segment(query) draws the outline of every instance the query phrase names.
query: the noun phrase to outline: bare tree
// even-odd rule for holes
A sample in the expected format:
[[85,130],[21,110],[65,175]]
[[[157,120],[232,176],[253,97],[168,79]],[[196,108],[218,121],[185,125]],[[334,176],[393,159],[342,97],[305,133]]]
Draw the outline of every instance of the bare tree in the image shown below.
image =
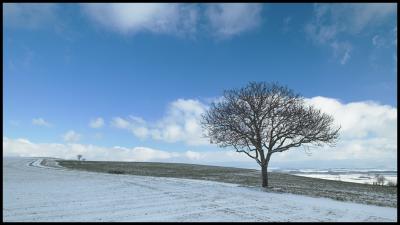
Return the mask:
[[207,132],[205,135],[210,138],[210,142],[216,144],[220,147],[232,147],[238,152],[243,153],[255,160],[261,167],[262,187],[268,187],[268,165],[272,154],[289,150],[291,148],[302,146],[308,147],[313,146],[322,146],[326,144],[334,146],[339,135],[340,127],[333,129],[333,117],[324,113],[319,110],[307,105],[302,97],[286,87],[281,86],[275,83],[255,82],[250,82],[246,87],[239,89],[225,90],[221,101],[212,103],[207,111],[203,116],[201,122],[203,127]]
[[377,185],[381,185],[383,186],[385,182],[386,179],[383,175],[377,174],[375,176],[376,183]]
[[77,156],[78,161],[81,161],[82,156],[83,155],[79,154]]

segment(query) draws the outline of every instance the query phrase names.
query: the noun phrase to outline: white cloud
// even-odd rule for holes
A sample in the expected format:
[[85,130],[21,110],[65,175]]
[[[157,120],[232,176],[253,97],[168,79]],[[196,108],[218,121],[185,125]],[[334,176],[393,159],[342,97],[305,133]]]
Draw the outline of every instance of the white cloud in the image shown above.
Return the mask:
[[192,33],[196,30],[197,11],[190,5],[181,4],[151,3],[97,3],[95,4],[82,4],[84,12],[95,22],[105,27],[118,32],[125,33],[135,33],[145,31],[157,33],[178,34]]
[[45,26],[49,24],[54,20],[56,15],[55,10],[57,8],[55,4],[45,3],[3,3],[3,13],[4,25],[9,27],[34,29],[39,28]]
[[99,117],[95,119],[92,119],[89,124],[90,127],[95,128],[100,128],[104,125],[104,121],[103,118]]
[[42,118],[36,118],[32,119],[32,124],[34,125],[41,126],[50,127],[51,125],[50,123],[46,121]]
[[353,102],[344,104],[339,101],[338,100],[324,97],[313,97],[315,98],[307,99],[307,102],[327,113],[333,115],[337,123],[341,125],[341,139],[349,140],[358,139],[381,138],[387,139],[389,143],[397,142],[396,135],[397,137],[397,108],[387,105],[381,105],[375,102],[368,101],[362,102]]
[[371,167],[378,165],[395,168],[397,160],[397,108],[387,105],[382,105],[376,102],[370,101],[343,103],[335,99],[320,97],[316,97],[306,100],[311,104],[325,112],[334,116],[336,123],[341,125],[340,138],[336,148],[330,150],[326,148],[322,151],[313,151],[312,157],[316,160],[320,159],[327,160],[329,154],[332,160],[353,160],[355,164],[359,164],[363,162],[366,165],[370,164]]
[[395,28],[389,31],[384,32],[380,32],[380,33],[373,36],[371,40],[374,47],[375,46],[377,48],[390,48],[395,50],[397,45],[397,27],[395,27]]
[[146,122],[141,118],[132,116],[129,116],[128,120],[118,117],[114,117],[111,123],[112,126],[121,129],[125,129],[131,131],[133,135],[143,140],[147,138],[149,133]]
[[221,3],[217,4],[209,4],[206,11],[206,16],[210,23],[211,27],[214,31],[217,37],[221,38],[225,38],[233,36],[238,34],[255,28],[259,26],[261,22],[261,17],[262,5],[253,3]]
[[70,130],[64,134],[63,137],[64,141],[69,142],[76,142],[80,140],[82,135],[79,134],[72,130]]
[[128,130],[141,139],[151,138],[155,140],[162,140],[170,143],[179,142],[183,142],[189,145],[204,145],[208,144],[207,139],[202,137],[203,133],[200,123],[201,114],[205,112],[207,106],[197,100],[186,99],[179,99],[169,104],[169,105],[165,116],[159,120],[154,122],[147,122],[139,117],[130,116],[129,118],[125,119],[118,117],[113,118],[111,123],[114,127]]
[[114,119],[113,117],[112,123],[111,121],[112,126],[123,129],[125,129],[129,128],[130,124],[128,121],[123,119],[119,117],[115,117]]
[[[396,4],[380,3],[364,3],[362,4],[314,4],[314,15],[312,21],[305,26],[305,30],[309,38],[315,43],[324,46],[330,46],[334,52],[337,52],[337,46],[344,45],[351,46],[348,40],[342,40],[343,35],[356,35],[369,29],[383,24],[387,18],[396,14]],[[340,56],[334,53],[335,57],[338,58],[341,64],[345,64],[350,58],[351,47],[347,47],[346,50],[342,50]]]

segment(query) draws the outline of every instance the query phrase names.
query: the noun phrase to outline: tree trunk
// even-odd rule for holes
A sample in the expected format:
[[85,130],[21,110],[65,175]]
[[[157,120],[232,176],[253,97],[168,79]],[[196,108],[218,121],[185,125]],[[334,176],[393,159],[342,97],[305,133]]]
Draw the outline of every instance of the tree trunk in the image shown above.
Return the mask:
[[271,155],[272,154],[268,153],[267,154],[266,158],[261,165],[261,169],[262,183],[262,187],[268,187],[268,166]]
[[262,187],[268,187],[268,175],[267,171],[268,163],[265,163],[267,164],[261,166],[261,171],[262,183]]

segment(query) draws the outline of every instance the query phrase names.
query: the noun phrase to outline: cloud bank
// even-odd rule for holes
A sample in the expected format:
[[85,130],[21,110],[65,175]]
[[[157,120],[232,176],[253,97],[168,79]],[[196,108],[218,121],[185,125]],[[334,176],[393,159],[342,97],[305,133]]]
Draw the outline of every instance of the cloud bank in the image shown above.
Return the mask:
[[[202,131],[199,123],[202,114],[208,106],[198,100],[190,99],[179,99],[169,104],[164,116],[156,121],[147,121],[140,117],[130,116],[126,118],[116,117],[112,119],[111,125],[115,128],[127,131],[140,139],[149,139],[169,143],[184,143],[187,147],[187,151],[181,152],[154,149],[146,147],[105,147],[72,143],[80,140],[81,135],[72,130],[68,131],[64,136],[65,144],[55,143],[34,143],[24,138],[14,139],[3,137],[3,156],[44,156],[66,158],[75,158],[77,154],[81,154],[89,160],[140,161],[188,162],[201,164],[239,166],[258,168],[257,164],[245,155],[237,153],[232,149],[220,149],[216,147],[214,151],[192,151],[190,146],[203,146],[209,149],[213,147],[207,139],[202,137]],[[305,149],[301,147],[272,155],[271,166],[294,167],[319,167],[323,168],[330,167],[380,167],[395,169],[397,164],[397,108],[371,101],[365,101],[344,103],[336,99],[319,96],[305,99],[306,103],[312,105],[333,116],[336,124],[341,126],[340,138],[335,148],[328,147]]]
[[4,149],[3,156],[10,157],[16,156],[31,157],[54,157],[68,159],[76,159],[76,155],[81,154],[88,160],[115,161],[153,161],[176,162],[208,163],[236,161],[243,162],[251,162],[251,160],[242,155],[235,152],[229,151],[197,152],[192,151],[178,152],[159,150],[146,147],[137,147],[129,148],[117,146],[111,147],[103,147],[92,145],[87,145],[72,143],[63,144],[57,143],[34,143],[26,139],[11,139],[3,136],[3,147]]

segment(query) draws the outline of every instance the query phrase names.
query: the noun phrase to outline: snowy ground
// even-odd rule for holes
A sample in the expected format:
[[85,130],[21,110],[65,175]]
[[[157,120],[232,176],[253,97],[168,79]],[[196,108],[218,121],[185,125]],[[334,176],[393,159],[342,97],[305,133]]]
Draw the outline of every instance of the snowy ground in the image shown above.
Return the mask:
[[[336,175],[330,174],[324,174],[312,173],[308,174],[300,173],[299,174],[293,173],[293,175],[309,177],[313,178],[317,178],[331,180],[336,180],[349,182],[365,184],[372,184],[377,181],[376,180],[374,174],[363,174],[359,173],[343,174]],[[386,185],[390,182],[397,183],[397,174],[393,175],[384,175],[385,179],[385,185]]]
[[67,170],[62,168],[46,167],[40,166],[40,159],[34,158],[3,158],[3,221],[397,221],[397,208],[382,207],[343,202],[322,198],[315,198],[290,194],[269,193],[254,189],[216,182],[184,179],[107,174]]

